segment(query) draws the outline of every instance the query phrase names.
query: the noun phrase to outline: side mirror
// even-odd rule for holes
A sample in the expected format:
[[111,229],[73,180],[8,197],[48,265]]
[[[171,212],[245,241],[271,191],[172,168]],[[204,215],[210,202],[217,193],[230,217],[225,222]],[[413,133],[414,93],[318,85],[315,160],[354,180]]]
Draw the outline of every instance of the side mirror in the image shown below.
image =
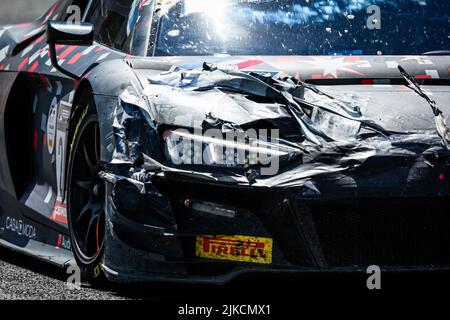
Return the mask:
[[74,24],[70,23],[54,21],[49,21],[47,25],[47,42],[49,46],[50,57],[53,65],[60,72],[72,78],[79,80],[79,77],[64,69],[58,64],[58,58],[56,52],[56,45],[90,46],[94,41],[94,26],[89,23]]

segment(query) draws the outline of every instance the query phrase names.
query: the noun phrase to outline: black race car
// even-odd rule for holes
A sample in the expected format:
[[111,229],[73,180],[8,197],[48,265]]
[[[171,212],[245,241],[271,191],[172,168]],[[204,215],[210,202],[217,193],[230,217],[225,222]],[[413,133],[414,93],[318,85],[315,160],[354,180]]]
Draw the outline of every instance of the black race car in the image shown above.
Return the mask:
[[244,273],[351,271],[364,271],[372,264],[391,271],[448,269],[450,265],[450,172],[449,131],[445,121],[450,113],[449,2],[442,0],[407,1],[384,1],[218,0],[59,0],[37,21],[0,28],[0,244],[64,267],[75,259],[87,280],[96,283],[105,281],[182,281],[224,283]]

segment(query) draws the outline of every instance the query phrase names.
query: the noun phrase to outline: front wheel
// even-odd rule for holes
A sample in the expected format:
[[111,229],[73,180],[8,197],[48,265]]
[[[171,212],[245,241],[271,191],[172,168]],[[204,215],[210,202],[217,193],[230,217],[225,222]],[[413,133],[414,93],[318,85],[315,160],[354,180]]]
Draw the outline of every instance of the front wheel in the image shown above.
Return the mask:
[[98,119],[96,115],[85,112],[78,123],[73,142],[70,157],[68,177],[68,220],[73,252],[77,263],[85,280],[93,285],[98,286],[105,283],[106,279],[102,269],[104,253],[105,237],[105,182],[97,176],[102,169],[100,158],[100,136]]

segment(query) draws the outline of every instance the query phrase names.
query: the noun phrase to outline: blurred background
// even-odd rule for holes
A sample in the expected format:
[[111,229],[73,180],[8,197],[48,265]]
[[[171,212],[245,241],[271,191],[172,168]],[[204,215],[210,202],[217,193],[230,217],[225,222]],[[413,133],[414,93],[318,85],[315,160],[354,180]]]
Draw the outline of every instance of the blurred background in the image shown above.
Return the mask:
[[56,2],[56,0],[0,0],[0,25],[7,24],[11,24],[24,22],[33,20],[41,15],[49,8],[50,8],[52,3]]

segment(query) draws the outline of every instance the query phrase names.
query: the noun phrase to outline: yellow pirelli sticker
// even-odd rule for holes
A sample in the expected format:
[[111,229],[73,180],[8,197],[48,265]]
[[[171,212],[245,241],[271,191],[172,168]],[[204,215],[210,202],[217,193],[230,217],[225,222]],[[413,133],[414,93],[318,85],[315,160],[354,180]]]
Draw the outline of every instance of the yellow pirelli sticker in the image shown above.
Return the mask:
[[196,254],[198,257],[218,260],[225,260],[251,263],[266,264],[271,264],[272,260],[273,240],[269,238],[263,238],[244,236],[198,236],[196,242]]

